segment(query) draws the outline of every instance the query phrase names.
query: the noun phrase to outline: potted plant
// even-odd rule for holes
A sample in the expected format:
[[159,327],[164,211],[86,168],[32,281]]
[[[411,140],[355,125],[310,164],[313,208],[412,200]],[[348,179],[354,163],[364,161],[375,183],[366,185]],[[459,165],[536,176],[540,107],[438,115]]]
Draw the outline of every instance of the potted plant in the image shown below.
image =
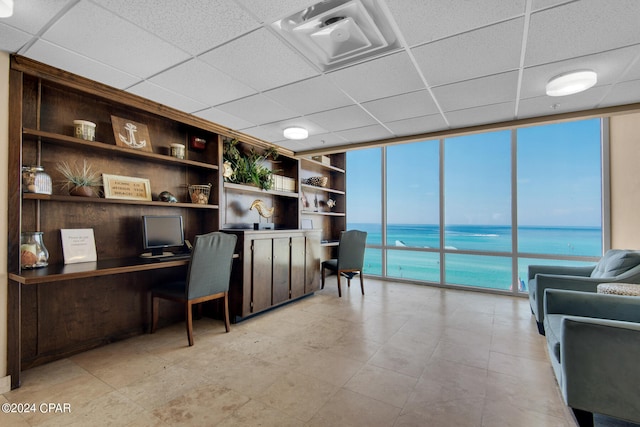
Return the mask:
[[233,139],[225,142],[223,154],[224,160],[224,177],[227,181],[235,183],[255,185],[260,188],[266,190],[270,189],[272,185],[271,177],[274,172],[263,164],[268,159],[276,160],[279,154],[277,150],[273,147],[267,149],[261,154],[255,151],[253,147],[246,153],[241,151],[238,147],[238,139]]
[[99,197],[99,191],[98,187],[102,186],[102,181],[101,174],[92,170],[92,166],[87,164],[86,160],[83,160],[82,168],[74,164],[73,167],[66,162],[57,163],[56,169],[63,175],[62,188],[67,189],[70,195],[89,197]]

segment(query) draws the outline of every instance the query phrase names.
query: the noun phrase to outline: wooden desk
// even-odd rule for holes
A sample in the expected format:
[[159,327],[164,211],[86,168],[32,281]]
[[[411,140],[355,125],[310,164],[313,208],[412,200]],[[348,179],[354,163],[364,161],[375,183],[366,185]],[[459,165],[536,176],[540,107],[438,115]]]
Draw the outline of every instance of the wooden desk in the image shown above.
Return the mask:
[[19,273],[9,273],[8,330],[8,373],[11,377],[11,389],[20,387],[20,375],[22,367],[22,296],[23,286],[30,287],[36,285],[80,279],[127,273],[134,273],[185,266],[190,261],[186,259],[158,260],[147,260],[136,257],[129,258],[101,260],[96,262],[72,264],[66,265],[62,264],[50,265],[44,268],[29,270],[23,270]]

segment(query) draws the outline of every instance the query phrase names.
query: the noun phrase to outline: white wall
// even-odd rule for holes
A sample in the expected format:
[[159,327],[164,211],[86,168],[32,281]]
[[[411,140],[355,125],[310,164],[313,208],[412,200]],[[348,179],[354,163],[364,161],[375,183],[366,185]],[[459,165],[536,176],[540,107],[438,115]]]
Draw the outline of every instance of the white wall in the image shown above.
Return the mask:
[[0,51],[0,196],[0,240],[0,394],[10,390],[10,377],[6,375],[7,370],[7,261],[8,231],[7,227],[8,217],[7,212],[8,206],[8,175],[8,112],[9,98],[8,94],[9,82],[9,54]]

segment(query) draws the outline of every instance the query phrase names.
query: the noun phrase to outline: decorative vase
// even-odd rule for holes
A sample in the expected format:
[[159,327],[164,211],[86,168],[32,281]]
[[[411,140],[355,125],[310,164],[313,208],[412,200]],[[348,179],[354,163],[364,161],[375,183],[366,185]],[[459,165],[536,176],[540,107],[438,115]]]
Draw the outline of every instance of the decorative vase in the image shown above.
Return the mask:
[[20,259],[20,264],[22,269],[30,269],[44,267],[48,265],[49,254],[43,242],[43,232],[21,232]]
[[95,197],[95,193],[92,187],[86,186],[78,186],[74,187],[69,190],[69,194],[73,196],[88,197]]

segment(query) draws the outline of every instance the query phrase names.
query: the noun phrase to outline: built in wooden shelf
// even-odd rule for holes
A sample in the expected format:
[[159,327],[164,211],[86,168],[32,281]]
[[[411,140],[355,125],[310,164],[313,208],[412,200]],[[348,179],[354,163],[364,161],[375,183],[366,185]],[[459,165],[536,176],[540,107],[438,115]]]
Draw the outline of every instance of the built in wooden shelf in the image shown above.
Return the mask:
[[286,197],[297,198],[299,194],[296,192],[292,192],[272,190],[264,190],[257,187],[247,185],[224,182],[224,188],[227,189],[249,193],[263,194],[267,194],[281,196]]
[[23,131],[23,135],[39,138],[42,142],[67,146],[85,147],[95,149],[116,153],[120,156],[142,159],[155,162],[177,164],[211,170],[219,170],[217,165],[185,159],[178,159],[170,156],[131,149],[96,141],[89,141],[70,136],[26,128]]
[[302,210],[301,212],[302,214],[311,215],[333,216],[341,217],[346,215],[345,213],[335,212],[323,212],[307,210]]
[[343,195],[347,193],[346,192],[341,190],[335,190],[337,189],[323,187],[315,186],[307,184],[300,184],[303,189],[308,189],[314,191],[321,191],[331,193],[339,194]]
[[303,157],[300,158],[300,159],[311,164],[312,164],[341,173],[345,173],[345,170],[334,166],[325,164],[315,160]]
[[57,202],[88,203],[98,203],[115,204],[136,205],[174,207],[196,209],[218,209],[219,205],[188,203],[171,203],[159,201],[131,200],[111,199],[96,197],[63,196],[61,195],[52,195],[29,193],[23,193],[23,199],[28,200],[59,201]]

